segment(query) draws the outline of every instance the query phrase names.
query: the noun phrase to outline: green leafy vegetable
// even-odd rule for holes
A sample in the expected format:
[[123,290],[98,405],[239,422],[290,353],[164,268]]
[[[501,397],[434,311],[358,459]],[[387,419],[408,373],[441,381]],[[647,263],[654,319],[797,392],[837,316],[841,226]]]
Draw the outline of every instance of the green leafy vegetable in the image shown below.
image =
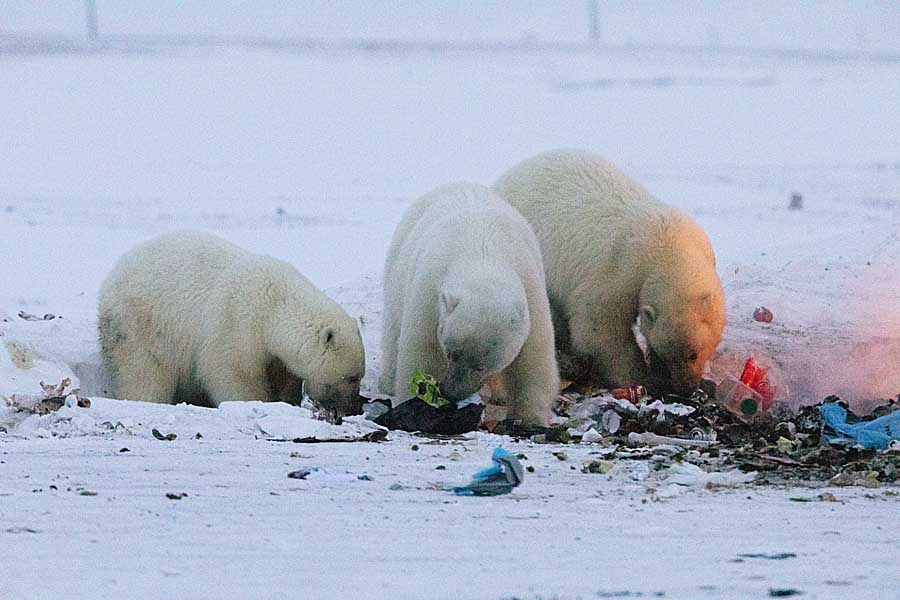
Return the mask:
[[449,404],[449,401],[442,397],[439,390],[437,382],[433,376],[426,373],[417,367],[413,372],[412,379],[408,391],[426,403],[436,408]]

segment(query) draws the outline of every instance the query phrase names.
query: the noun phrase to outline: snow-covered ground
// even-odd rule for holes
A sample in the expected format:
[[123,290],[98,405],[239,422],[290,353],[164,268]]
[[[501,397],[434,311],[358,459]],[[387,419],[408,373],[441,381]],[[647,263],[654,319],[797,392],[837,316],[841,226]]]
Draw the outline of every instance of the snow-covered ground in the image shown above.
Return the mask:
[[[818,31],[822,24],[803,29],[803,52],[729,51],[651,45],[586,48],[535,44],[513,47],[400,44],[388,46],[219,43],[210,46],[121,37],[95,47],[71,40],[0,35],[0,394],[40,392],[36,382],[74,373],[88,397],[113,393],[97,356],[95,310],[99,284],[122,251],[159,233],[184,228],[206,229],[254,250],[289,260],[361,319],[368,357],[367,390],[377,376],[381,265],[394,225],[409,202],[434,186],[459,178],[489,183],[517,160],[556,146],[587,147],[619,164],[656,195],[693,213],[711,236],[728,298],[729,325],[712,372],[733,371],[751,350],[780,365],[792,402],[814,402],[833,392],[859,403],[900,393],[900,49],[880,42],[855,53]],[[446,444],[394,433],[388,442],[302,445],[267,441],[251,421],[213,412],[100,401],[79,415],[81,426],[16,427],[0,438],[0,597],[124,596],[155,597],[589,598],[594,597],[765,597],[769,588],[797,588],[808,597],[894,597],[898,584],[897,497],[880,490],[832,490],[842,503],[793,503],[788,498],[822,491],[757,487],[713,492],[700,490],[660,499],[641,463],[622,463],[607,476],[580,473],[591,447],[567,448],[568,461],[558,461],[547,448],[484,435]],[[435,484],[462,484],[502,442],[536,468],[510,497],[456,498]],[[7,350],[25,347],[37,354],[33,370],[16,369]],[[315,465],[328,471],[318,479],[288,480],[288,471]],[[752,321],[752,310],[762,303],[776,315],[771,326]],[[798,554],[783,560],[736,558],[754,552]],[[180,433],[172,443],[153,439],[150,428]],[[60,316],[48,321],[22,321],[19,311]],[[803,210],[787,209],[792,193],[803,195]]]

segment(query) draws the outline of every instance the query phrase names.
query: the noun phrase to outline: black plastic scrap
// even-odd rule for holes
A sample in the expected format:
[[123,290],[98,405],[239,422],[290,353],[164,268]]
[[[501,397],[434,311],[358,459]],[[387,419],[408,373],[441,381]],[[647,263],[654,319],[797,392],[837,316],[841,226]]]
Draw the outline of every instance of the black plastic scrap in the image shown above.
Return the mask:
[[476,430],[480,422],[484,404],[468,404],[460,408],[451,403],[440,407],[431,406],[419,398],[413,398],[400,404],[374,419],[375,423],[392,430],[401,430],[411,432],[421,432],[444,435],[456,435]]

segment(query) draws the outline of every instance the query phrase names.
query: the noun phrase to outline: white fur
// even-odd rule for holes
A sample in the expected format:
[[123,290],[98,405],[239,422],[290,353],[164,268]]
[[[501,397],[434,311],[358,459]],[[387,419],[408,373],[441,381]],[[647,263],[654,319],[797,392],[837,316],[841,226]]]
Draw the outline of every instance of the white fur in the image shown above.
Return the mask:
[[[576,354],[590,357],[604,382],[615,385],[645,383],[654,379],[680,387],[694,384],[721,337],[725,316],[723,293],[715,268],[715,256],[706,234],[688,215],[657,200],[613,165],[594,155],[576,150],[559,150],[542,153],[511,168],[493,188],[528,220],[541,244],[550,300],[560,339]],[[641,327],[650,348],[652,370],[635,340],[632,327],[641,311]],[[688,360],[696,351],[697,359]]]
[[[539,248],[531,228],[516,211],[483,186],[462,182],[444,186],[423,197],[408,209],[394,235],[385,266],[385,321],[383,326],[381,388],[401,402],[409,397],[408,387],[413,370],[418,367],[434,375],[444,387],[463,395],[474,392],[487,381],[501,379],[511,417],[542,424],[549,415],[559,382],[555,359],[553,333]],[[457,361],[448,360],[448,354],[460,353]],[[482,373],[470,367],[483,367]]]
[[303,379],[310,396],[326,406],[353,399],[364,371],[364,351],[356,322],[336,303],[325,295],[289,264],[270,257],[255,255],[217,237],[189,232],[163,236],[133,248],[120,259],[101,288],[99,312],[100,341],[105,364],[117,382],[119,398],[168,403],[204,392],[215,406],[226,400],[272,400],[273,392],[266,378],[266,367],[277,358],[293,376]]

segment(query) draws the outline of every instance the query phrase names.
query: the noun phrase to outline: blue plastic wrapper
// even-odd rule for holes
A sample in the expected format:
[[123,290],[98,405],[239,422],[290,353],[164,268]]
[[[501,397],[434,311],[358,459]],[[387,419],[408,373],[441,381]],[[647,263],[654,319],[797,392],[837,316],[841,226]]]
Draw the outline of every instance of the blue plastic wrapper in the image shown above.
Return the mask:
[[512,454],[500,447],[494,450],[492,457],[493,465],[474,474],[471,482],[466,486],[450,488],[452,492],[459,495],[489,496],[507,494],[524,480],[524,470],[518,459]]
[[825,422],[826,427],[824,433],[826,439],[829,443],[839,445],[857,444],[867,449],[886,449],[892,440],[900,440],[900,411],[896,411],[873,420],[851,424],[847,423],[847,411],[839,404],[835,402],[828,402],[819,406],[819,411]]

